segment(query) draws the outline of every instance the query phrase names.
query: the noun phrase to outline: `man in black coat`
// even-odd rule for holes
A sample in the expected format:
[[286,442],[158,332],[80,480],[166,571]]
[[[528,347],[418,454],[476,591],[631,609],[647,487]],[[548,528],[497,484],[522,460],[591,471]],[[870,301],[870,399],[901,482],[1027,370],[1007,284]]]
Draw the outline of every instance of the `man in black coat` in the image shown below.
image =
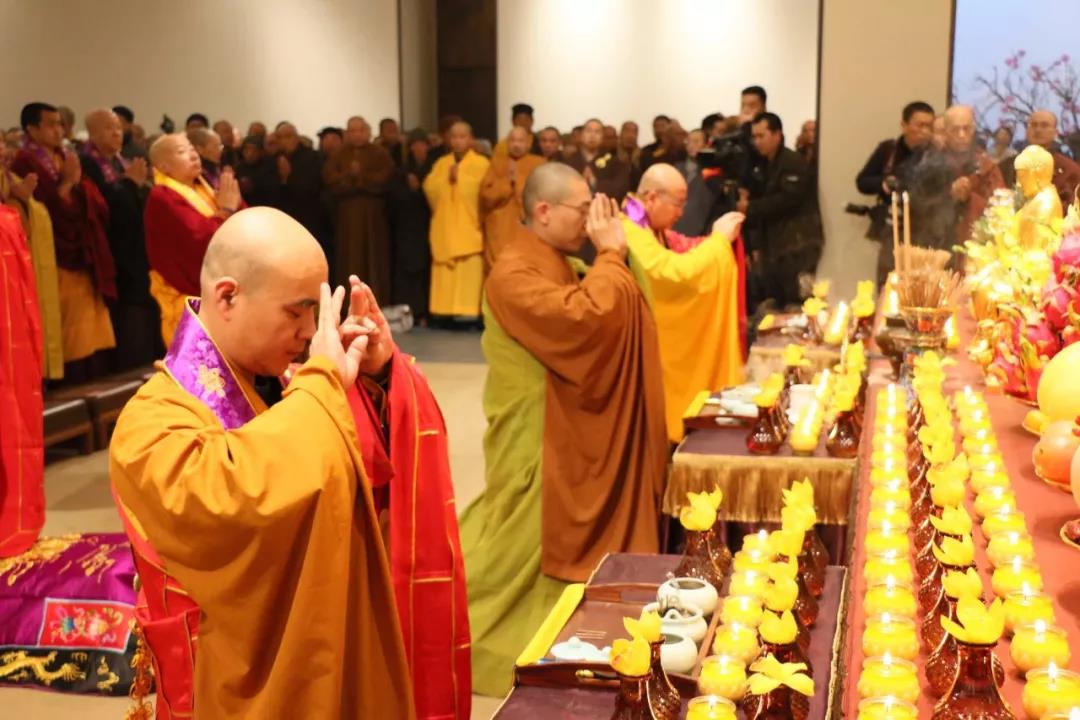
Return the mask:
[[116,268],[117,301],[109,306],[116,337],[115,369],[123,370],[150,364],[165,353],[161,342],[159,308],[149,292],[149,269],[144,238],[143,210],[148,192],[148,165],[141,156],[128,161],[121,156],[124,137],[120,118],[110,109],[99,109],[90,113],[85,120],[90,140],[84,145],[81,160],[83,174],[94,182],[106,201],[109,209],[107,236]]
[[323,160],[319,152],[302,144],[295,126],[288,122],[282,122],[275,129],[279,151],[273,161],[277,180],[274,184],[269,204],[291,216],[307,229],[319,242],[329,259],[333,259],[332,237],[329,231],[329,220],[323,196],[322,168]]
[[[884,140],[877,146],[856,178],[857,189],[863,194],[876,196],[876,203],[871,213],[871,225],[866,237],[880,243],[877,267],[877,281],[879,287],[883,286],[894,265],[890,208],[892,193],[911,189],[916,168],[931,144],[935,114],[933,107],[923,101],[915,101],[906,105],[902,111],[901,134],[898,138]],[[913,217],[913,226],[918,220]]]
[[756,308],[760,302],[771,298],[779,308],[800,303],[802,298],[801,276],[813,275],[821,255],[823,242],[820,216],[813,190],[809,169],[801,155],[785,146],[781,120],[776,114],[765,112],[756,116],[752,124],[752,137],[755,148],[764,160],[764,164],[755,167],[752,187],[760,189],[738,200],[737,210],[746,214],[746,222],[754,228],[749,248],[751,259],[749,308]]

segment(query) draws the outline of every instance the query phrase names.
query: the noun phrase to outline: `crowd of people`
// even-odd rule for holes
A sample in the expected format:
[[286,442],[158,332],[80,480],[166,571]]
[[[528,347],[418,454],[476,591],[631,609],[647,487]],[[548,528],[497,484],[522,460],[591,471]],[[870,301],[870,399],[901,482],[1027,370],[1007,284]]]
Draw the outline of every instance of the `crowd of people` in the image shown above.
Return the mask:
[[746,213],[750,308],[769,297],[780,306],[796,301],[820,254],[823,241],[817,209],[813,120],[804,124],[795,151],[786,148],[780,118],[767,111],[765,89],[754,86],[741,93],[739,115],[710,114],[692,131],[664,114],[653,119],[653,142],[640,146],[638,125],[627,121],[618,129],[593,118],[565,134],[550,126],[534,132],[533,109],[524,103],[512,107],[512,131],[495,145],[475,138],[469,125],[457,116],[443,117],[435,134],[417,128],[405,134],[393,118],[379,121],[377,136],[363,117],[350,117],[343,127],[325,126],[314,139],[302,135],[291,122],[251,122],[244,134],[228,121],[193,112],[178,133],[166,117],[160,133],[148,135],[125,105],[93,110],[85,115],[85,132],[79,132],[71,109],[36,101],[23,107],[19,125],[4,133],[0,201],[18,207],[33,253],[49,360],[46,377],[78,382],[108,371],[144,365],[163,354],[182,310],[182,297],[197,294],[199,265],[209,239],[225,219],[242,207],[271,206],[293,217],[318,239],[328,260],[332,279],[342,285],[353,272],[366,279],[380,304],[408,306],[416,320],[458,328],[478,328],[484,279],[522,217],[522,189],[531,171],[545,162],[562,162],[582,173],[593,191],[624,202],[650,167],[664,162],[677,168],[689,186],[684,208],[673,230],[691,237],[705,234],[715,220],[732,209]]

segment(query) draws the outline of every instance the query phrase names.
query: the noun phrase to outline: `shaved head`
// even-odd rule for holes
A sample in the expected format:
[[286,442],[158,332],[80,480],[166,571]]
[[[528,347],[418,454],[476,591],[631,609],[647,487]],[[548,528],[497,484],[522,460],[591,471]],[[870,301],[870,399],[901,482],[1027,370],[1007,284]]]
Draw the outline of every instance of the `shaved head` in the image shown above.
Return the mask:
[[666,163],[658,163],[650,166],[643,175],[638,187],[638,198],[644,208],[651,228],[657,231],[665,231],[671,229],[680,218],[687,200],[688,189],[684,176],[673,166]]
[[1038,110],[1032,112],[1027,121],[1026,136],[1028,144],[1048,147],[1055,142],[1058,134],[1057,119],[1054,113],[1047,110]]
[[200,318],[229,361],[247,375],[281,375],[292,361],[302,355],[315,330],[315,311],[318,306],[320,284],[328,279],[327,260],[316,239],[298,222],[279,210],[267,207],[253,207],[233,214],[215,233],[204,256],[200,279],[201,289]]
[[254,288],[271,276],[273,269],[297,262],[325,261],[322,250],[315,238],[299,223],[283,212],[269,207],[254,207],[235,213],[216,232],[206,250],[200,275],[201,289],[204,297],[220,277],[229,276],[242,283]]
[[110,109],[106,108],[100,108],[90,112],[85,119],[85,125],[91,142],[107,157],[114,155],[120,151],[123,143],[123,128],[119,116]]
[[530,139],[530,133],[524,128],[520,126],[513,126],[507,136],[507,145],[508,153],[511,158],[517,159],[523,156],[529,151]]
[[526,219],[531,219],[534,211],[538,203],[542,202],[553,205],[563,202],[571,195],[575,182],[586,182],[583,176],[571,167],[562,163],[547,163],[536,168],[529,176],[523,191],[523,206]]
[[161,136],[151,146],[149,150],[149,157],[153,166],[166,175],[186,184],[192,185],[201,173],[202,168],[200,156],[193,145],[184,133],[175,133]]
[[946,110],[944,118],[946,141],[946,148],[953,152],[966,152],[970,150],[974,142],[976,129],[973,109],[969,106],[963,105],[954,105]]
[[657,163],[650,166],[643,175],[638,185],[638,194],[643,195],[651,191],[666,192],[676,191],[680,188],[686,189],[686,183],[681,173],[672,165],[665,163]]

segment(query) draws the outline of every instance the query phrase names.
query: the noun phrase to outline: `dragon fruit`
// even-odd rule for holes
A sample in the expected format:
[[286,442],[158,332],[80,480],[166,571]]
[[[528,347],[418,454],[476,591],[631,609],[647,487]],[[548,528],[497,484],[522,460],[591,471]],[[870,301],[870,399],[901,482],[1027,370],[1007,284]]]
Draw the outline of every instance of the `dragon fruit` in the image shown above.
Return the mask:
[[1050,326],[1040,313],[1033,311],[1025,311],[1024,315],[1026,321],[1020,339],[1020,346],[1027,342],[1032,345],[1037,355],[1049,358],[1055,356],[1060,349],[1060,341],[1058,335]]
[[1052,258],[1054,274],[1059,283],[1074,281],[1080,273],[1080,231],[1075,230],[1063,236],[1060,246]]
[[1060,332],[1069,324],[1069,308],[1077,298],[1077,292],[1073,287],[1057,283],[1053,283],[1044,290],[1041,304],[1045,317],[1051,328]]
[[1023,338],[1020,344],[1020,357],[1027,393],[1026,398],[1037,403],[1037,394],[1038,384],[1048,359],[1046,356],[1041,356],[1038,352],[1035,345]]
[[987,370],[987,376],[986,380],[988,387],[1000,389],[1011,395],[1023,397],[1028,397],[1026,382],[1026,375],[1022,367],[1020,359],[1012,350],[1003,343],[999,343],[993,360]]

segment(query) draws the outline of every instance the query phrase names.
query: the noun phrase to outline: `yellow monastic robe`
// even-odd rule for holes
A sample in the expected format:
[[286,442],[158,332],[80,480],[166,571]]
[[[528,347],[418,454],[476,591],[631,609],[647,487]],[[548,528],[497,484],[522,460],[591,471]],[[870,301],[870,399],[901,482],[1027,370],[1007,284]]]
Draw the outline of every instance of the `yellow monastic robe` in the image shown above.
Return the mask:
[[43,360],[43,378],[52,380],[61,379],[64,373],[64,361],[58,276],[51,219],[45,206],[32,197],[25,203],[11,195],[10,181],[21,182],[21,178],[8,173],[0,173],[0,197],[18,210],[28,241],[34,272],[41,319],[44,345]]
[[665,399],[666,419],[669,440],[676,443],[683,438],[682,415],[700,391],[713,391],[742,382],[743,373],[742,358],[739,338],[738,297],[738,269],[730,240],[716,232],[688,252],[678,253],[665,247],[653,232],[624,217],[623,221],[630,253],[631,266],[650,301],[658,330]]
[[[147,537],[169,573],[201,608],[194,690],[196,718],[415,718],[410,682],[384,547],[357,443],[352,412],[329,359],[315,357],[298,370],[280,402],[268,410],[250,387],[242,388],[258,415],[241,427],[227,432],[211,410],[163,371],[155,375],[126,406],[119,419],[110,449],[111,481],[137,532]],[[214,380],[216,368],[207,371],[207,383]]]
[[430,311],[433,315],[475,317],[480,316],[480,302],[483,280],[483,235],[479,218],[479,194],[482,181],[489,165],[488,159],[470,150],[463,157],[459,164],[456,184],[449,181],[450,168],[455,162],[453,154],[445,155],[436,162],[422,185],[433,213],[429,235],[432,255],[432,267]]

